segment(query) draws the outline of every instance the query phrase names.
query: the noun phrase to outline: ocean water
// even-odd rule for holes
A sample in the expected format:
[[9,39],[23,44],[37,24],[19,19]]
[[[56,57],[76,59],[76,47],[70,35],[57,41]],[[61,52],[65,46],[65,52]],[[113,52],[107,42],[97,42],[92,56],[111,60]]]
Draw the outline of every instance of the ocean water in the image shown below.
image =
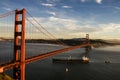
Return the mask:
[[[95,48],[90,51],[89,53],[85,53],[85,49],[83,49],[83,48],[70,51],[57,55],[44,59],[26,65],[26,80],[120,80],[120,46],[110,46],[106,47],[100,48]],[[27,57],[32,56],[39,54],[45,53],[46,52],[53,51],[59,49],[65,48],[66,47],[62,46],[47,44],[39,44],[27,43],[26,46],[27,44],[26,50],[27,48],[26,55]],[[90,59],[90,63],[86,64],[76,63],[53,63],[52,60],[53,57],[73,57],[80,58],[85,55],[87,55]],[[13,55],[13,44],[4,42],[0,42],[0,62],[2,63],[12,59],[12,57],[8,57]],[[5,72],[11,76],[12,76],[12,71],[10,70]],[[105,63],[105,61],[109,61],[111,63]],[[67,68],[67,72],[66,70]]]

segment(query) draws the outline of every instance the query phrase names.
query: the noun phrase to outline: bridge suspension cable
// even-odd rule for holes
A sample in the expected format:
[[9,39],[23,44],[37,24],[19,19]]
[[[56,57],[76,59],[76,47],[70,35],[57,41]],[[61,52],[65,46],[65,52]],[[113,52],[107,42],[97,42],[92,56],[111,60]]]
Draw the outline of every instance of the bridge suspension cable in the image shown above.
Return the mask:
[[[47,37],[51,39],[53,39],[50,35],[48,35],[44,32],[31,21],[27,18],[25,19],[31,24],[38,30]],[[59,41],[56,39],[54,39],[56,43],[59,44],[63,44],[61,45],[69,46],[65,44],[64,43]]]
[[14,17],[15,11],[15,10],[11,11],[10,11],[6,13],[2,14],[0,14],[0,43],[1,47],[0,45],[1,50],[4,49],[8,49],[4,51],[4,50],[0,52],[0,64],[8,62],[12,62],[10,61],[13,60],[13,46],[14,42],[13,44],[14,33],[11,32],[14,32],[14,21],[15,15]]
[[0,18],[2,18],[6,17],[15,13],[15,10],[11,11],[10,11],[6,13],[0,15]]
[[42,26],[31,14],[27,11],[28,15],[39,25],[42,29],[48,33],[49,34],[47,35],[46,33],[41,30],[40,29],[39,27],[35,26],[28,18],[26,18],[28,22],[29,21],[34,27],[36,27],[36,29],[37,29],[45,35],[47,36],[49,35],[50,38],[51,36],[51,40],[53,38],[57,43],[68,46],[68,45],[59,40],[57,40],[57,38],[51,33]]
[[38,30],[43,34],[48,37],[51,37],[45,33],[33,23],[32,24],[32,20],[31,22],[28,18],[25,19],[31,24]]

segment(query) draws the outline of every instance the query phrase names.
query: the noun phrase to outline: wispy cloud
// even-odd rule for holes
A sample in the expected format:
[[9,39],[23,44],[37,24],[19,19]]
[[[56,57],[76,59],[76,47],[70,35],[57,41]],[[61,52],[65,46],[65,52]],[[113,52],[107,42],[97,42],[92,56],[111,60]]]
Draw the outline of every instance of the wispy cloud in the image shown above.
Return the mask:
[[112,23],[108,23],[110,24],[104,24],[100,25],[104,27],[102,27],[104,32],[107,32],[105,31],[110,32],[120,32],[120,24]]
[[81,2],[85,2],[87,0],[81,0]]
[[103,8],[112,8],[118,10],[120,10],[120,7],[116,6],[100,6]]
[[[91,34],[92,38],[104,38],[102,39],[107,38],[105,39],[110,38],[114,38],[112,39],[117,38],[119,38],[118,34],[120,34],[120,24],[113,23],[105,24],[100,24],[96,25],[86,24],[84,26],[80,24],[77,23],[80,23],[76,20],[72,19],[66,19],[54,17],[50,17],[49,20],[49,22],[54,23],[55,21],[57,25],[56,29],[55,27],[54,28],[55,31],[59,31],[64,32],[62,31],[67,31],[68,36],[72,36],[71,35],[74,37],[81,36],[79,35],[88,33]],[[60,27],[63,26],[63,28]],[[52,26],[56,26],[54,25],[53,25]]]
[[74,30],[77,29],[76,20],[68,19],[61,18],[53,17],[53,16],[49,18],[49,21],[54,22],[56,22],[56,24],[61,25],[65,26],[64,27],[64,29],[70,30]]
[[72,8],[72,6],[62,6],[62,8]]
[[97,2],[95,3],[102,4],[102,0],[94,0]]
[[100,31],[96,32],[96,36],[97,35],[102,38],[111,39],[116,39],[120,38],[120,36],[117,34],[120,34],[120,24],[114,23],[110,23],[108,24],[102,24],[98,25],[103,29]]
[[7,11],[11,11],[12,9],[7,7],[3,7],[3,9]]
[[51,11],[45,11],[49,14],[52,14],[50,15],[56,16],[56,13]]
[[91,38],[94,38],[101,39],[99,38],[104,39],[120,39],[120,36],[117,34],[120,34],[120,24],[112,23],[108,23],[110,24],[101,24],[97,25],[97,27],[87,24],[83,26],[85,27],[80,27],[80,26],[79,24],[78,30],[74,31],[76,32],[72,32],[68,35],[74,36],[76,36],[85,35],[87,33],[89,33]]
[[81,35],[83,38],[86,33],[89,33],[91,38],[98,38],[107,39],[111,39],[109,38],[114,39],[114,38],[116,39],[120,38],[120,36],[117,34],[120,34],[120,24],[115,23],[101,24],[93,25],[88,23],[83,25],[81,24],[77,24],[80,22],[74,19],[62,18],[61,18],[53,16],[46,18],[34,18],[40,22],[42,22],[42,25],[46,25],[44,27],[48,30],[53,32],[57,37],[65,38],[69,38],[80,37]]
[[60,0],[45,0],[49,3],[59,2],[58,1]]
[[55,4],[45,3],[40,4],[43,6],[49,7],[53,7],[54,5]]
[[120,10],[120,7],[113,7],[116,9]]
[[[96,3],[101,4],[102,4],[102,1],[104,0],[94,0]],[[89,2],[93,0],[91,0],[79,0],[82,2]]]

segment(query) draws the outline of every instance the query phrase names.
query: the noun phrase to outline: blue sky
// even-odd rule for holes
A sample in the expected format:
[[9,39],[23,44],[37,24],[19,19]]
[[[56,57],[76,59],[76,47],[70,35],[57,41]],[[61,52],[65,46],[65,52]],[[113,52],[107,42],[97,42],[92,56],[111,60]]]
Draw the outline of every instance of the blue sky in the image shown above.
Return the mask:
[[88,33],[90,34],[91,38],[95,38],[110,39],[120,39],[120,0],[1,0],[0,3],[0,14],[7,12],[12,10],[25,8],[30,13],[43,25],[44,25],[47,30],[51,32],[58,38],[78,38]]

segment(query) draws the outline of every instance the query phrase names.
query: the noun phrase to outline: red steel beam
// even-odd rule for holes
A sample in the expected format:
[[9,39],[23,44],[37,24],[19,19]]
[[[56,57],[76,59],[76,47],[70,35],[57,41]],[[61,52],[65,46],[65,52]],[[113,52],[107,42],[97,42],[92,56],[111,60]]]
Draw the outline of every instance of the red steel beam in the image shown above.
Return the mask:
[[[54,51],[42,54],[35,56],[26,58],[25,63],[28,64],[32,62],[37,61],[42,59],[47,58],[54,55],[59,54],[63,52],[69,51],[75,49],[84,47],[89,46],[91,46],[91,44],[81,44],[83,45],[69,47],[67,48]],[[0,69],[1,68],[5,70],[11,69],[12,68],[16,66],[16,65],[20,65],[20,61],[15,61],[17,62],[11,62],[6,64],[0,65]]]
[[58,54],[68,51],[79,48],[83,47],[90,46],[90,44],[81,44],[83,45],[69,47],[67,48],[54,51],[42,54],[36,56],[30,57],[26,59],[26,63],[29,63],[42,59],[52,56]]
[[26,14],[26,10],[25,9],[21,10],[23,11],[22,14],[22,30],[21,43],[21,48],[20,61],[20,80],[25,80],[25,24]]

